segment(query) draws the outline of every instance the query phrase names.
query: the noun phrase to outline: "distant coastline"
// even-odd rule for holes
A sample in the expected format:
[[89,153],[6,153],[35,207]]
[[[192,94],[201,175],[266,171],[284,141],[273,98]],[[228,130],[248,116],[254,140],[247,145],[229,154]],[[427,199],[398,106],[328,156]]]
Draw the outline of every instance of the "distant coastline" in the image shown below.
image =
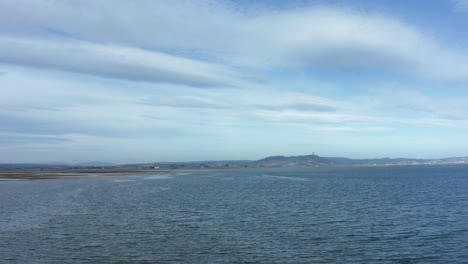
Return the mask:
[[13,170],[42,170],[94,170],[98,169],[113,170],[157,169],[198,169],[221,168],[246,168],[269,167],[296,167],[300,166],[304,167],[331,166],[384,166],[407,165],[457,165],[468,164],[468,157],[458,157],[435,159],[394,158],[383,158],[359,159],[340,157],[322,157],[315,154],[310,155],[288,156],[271,156],[257,160],[219,160],[199,161],[177,162],[155,162],[143,163],[121,164],[114,164],[98,161],[74,164],[58,163],[43,164],[29,163],[0,163],[0,171]]
[[404,166],[452,165],[468,165],[468,157],[436,159],[386,158],[374,159],[356,159],[336,157],[321,157],[312,153],[311,155],[293,156],[272,156],[262,159],[253,161],[245,160],[221,161],[170,162],[161,162],[115,165],[107,163],[94,162],[87,164],[74,165],[60,164],[30,164],[24,163],[0,164],[0,179],[36,180],[53,179],[79,179],[93,177],[114,177],[134,175],[166,173],[176,171],[206,170],[217,169],[238,169],[271,168],[314,167],[381,167]]

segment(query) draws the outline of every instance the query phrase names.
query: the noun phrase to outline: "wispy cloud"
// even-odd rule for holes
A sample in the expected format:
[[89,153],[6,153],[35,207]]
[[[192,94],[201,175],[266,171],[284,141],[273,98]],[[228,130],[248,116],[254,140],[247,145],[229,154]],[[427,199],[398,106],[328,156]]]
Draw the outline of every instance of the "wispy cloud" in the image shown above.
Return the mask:
[[363,123],[369,122],[373,120],[373,118],[369,116],[346,114],[338,113],[340,114],[332,113],[307,113],[292,111],[287,112],[278,113],[266,112],[261,112],[257,113],[258,116],[266,120],[282,123],[292,123],[310,125],[332,124],[336,124]]
[[452,1],[455,11],[460,11],[464,12],[468,11],[468,1],[466,0],[452,0]]
[[59,144],[71,142],[72,140],[68,138],[64,137],[58,137],[42,136],[20,135],[10,135],[0,134],[0,144],[4,145],[21,145],[26,144],[24,145],[35,144]]
[[426,93],[411,88],[403,87],[397,84],[383,84],[379,87],[374,89],[370,94],[363,96],[358,96],[355,103],[360,107],[367,108],[363,111],[382,113],[386,113],[391,115],[402,114],[412,118],[419,117],[453,119],[468,119],[468,109],[465,108],[468,103],[468,97],[464,96],[448,96],[438,97],[430,96]]
[[[314,96],[307,93],[293,92],[280,89],[253,87],[246,89],[194,89],[184,86],[174,86],[147,84],[132,85],[132,89],[115,89],[113,83],[90,83],[78,90],[81,80],[61,80],[56,78],[11,71],[7,78],[0,81],[5,96],[0,99],[0,120],[2,124],[0,131],[19,133],[31,133],[49,135],[79,134],[102,137],[115,137],[119,138],[135,136],[146,138],[158,135],[162,137],[179,134],[174,131],[186,131],[185,133],[205,134],[220,133],[231,127],[239,127],[265,125],[277,127],[304,126],[316,131],[364,131],[377,133],[398,124],[415,127],[426,127],[433,122],[437,127],[464,128],[463,122],[468,119],[468,114],[465,110],[466,100],[450,97],[446,99],[435,98],[413,90],[384,85],[369,94],[343,100]],[[40,95],[47,90],[47,96]]]
[[227,105],[213,100],[209,98],[197,96],[189,96],[186,95],[182,96],[159,96],[155,98],[148,98],[144,99],[138,103],[151,106],[164,106],[178,108],[191,108],[198,109],[196,108],[205,109],[203,108],[210,109],[220,109],[228,107]]
[[363,126],[365,127],[353,126],[321,126],[317,127],[311,128],[311,130],[319,131],[332,132],[354,132],[358,133],[365,132],[375,132],[390,131],[394,129],[387,127],[371,127]]
[[327,112],[331,112],[336,110],[337,109],[333,107],[328,105],[324,105],[311,103],[301,102],[303,103],[292,103],[276,105],[268,105],[262,104],[254,105],[255,108],[263,109],[268,110],[291,110],[308,111]]
[[183,84],[193,86],[214,86],[229,87],[235,85],[241,78],[240,74],[232,71],[224,66],[192,60],[156,52],[145,51],[140,49],[107,45],[101,45],[84,42],[58,41],[4,37],[0,37],[0,61],[7,63],[69,71],[113,78],[137,81],[160,82]]

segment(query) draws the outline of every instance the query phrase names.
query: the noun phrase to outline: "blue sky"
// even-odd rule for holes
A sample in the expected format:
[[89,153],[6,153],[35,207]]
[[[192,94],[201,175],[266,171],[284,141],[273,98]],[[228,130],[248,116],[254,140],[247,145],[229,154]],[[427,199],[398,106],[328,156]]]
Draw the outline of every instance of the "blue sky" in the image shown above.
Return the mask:
[[154,1],[76,1],[16,0],[0,1],[0,162],[77,162],[95,160],[119,163],[136,162],[229,159],[257,159],[271,155],[296,155],[316,153],[322,156],[371,157],[409,157],[428,158],[468,156],[468,67],[468,0],[428,1],[341,1],[186,1],[182,0]]

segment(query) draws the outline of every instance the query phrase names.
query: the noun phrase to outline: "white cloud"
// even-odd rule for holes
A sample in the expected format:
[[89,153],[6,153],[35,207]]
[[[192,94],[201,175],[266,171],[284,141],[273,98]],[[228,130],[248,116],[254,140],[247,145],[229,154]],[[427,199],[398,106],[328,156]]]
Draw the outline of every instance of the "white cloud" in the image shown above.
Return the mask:
[[[18,1],[0,2],[0,32],[36,35],[44,37],[58,34],[65,37],[82,39],[91,42],[176,52],[190,56],[240,66],[267,68],[282,67],[307,67],[346,70],[373,70],[378,69],[447,81],[468,82],[468,57],[466,51],[440,42],[427,31],[390,17],[359,13],[352,10],[318,6],[314,6],[300,10],[294,9],[279,11],[251,10],[241,11],[220,1],[138,1],[134,2],[118,1],[80,1],[79,3],[70,1]],[[200,72],[190,68],[182,69],[185,73],[190,69],[197,77]],[[99,51],[113,54],[113,48],[108,51]],[[198,82],[206,82],[205,75]],[[151,63],[143,59],[142,63]],[[461,0],[458,5],[463,5]]]

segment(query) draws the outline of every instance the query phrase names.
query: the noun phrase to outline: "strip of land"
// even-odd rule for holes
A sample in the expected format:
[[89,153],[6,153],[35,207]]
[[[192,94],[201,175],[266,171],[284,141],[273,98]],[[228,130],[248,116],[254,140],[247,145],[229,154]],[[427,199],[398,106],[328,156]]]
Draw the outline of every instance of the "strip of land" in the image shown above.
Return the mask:
[[169,173],[173,170],[161,170],[129,169],[63,169],[61,170],[16,170],[0,171],[0,179],[7,180],[47,180],[68,179],[72,180],[81,179],[99,178],[120,177],[126,176],[149,175],[153,175],[158,174]]

